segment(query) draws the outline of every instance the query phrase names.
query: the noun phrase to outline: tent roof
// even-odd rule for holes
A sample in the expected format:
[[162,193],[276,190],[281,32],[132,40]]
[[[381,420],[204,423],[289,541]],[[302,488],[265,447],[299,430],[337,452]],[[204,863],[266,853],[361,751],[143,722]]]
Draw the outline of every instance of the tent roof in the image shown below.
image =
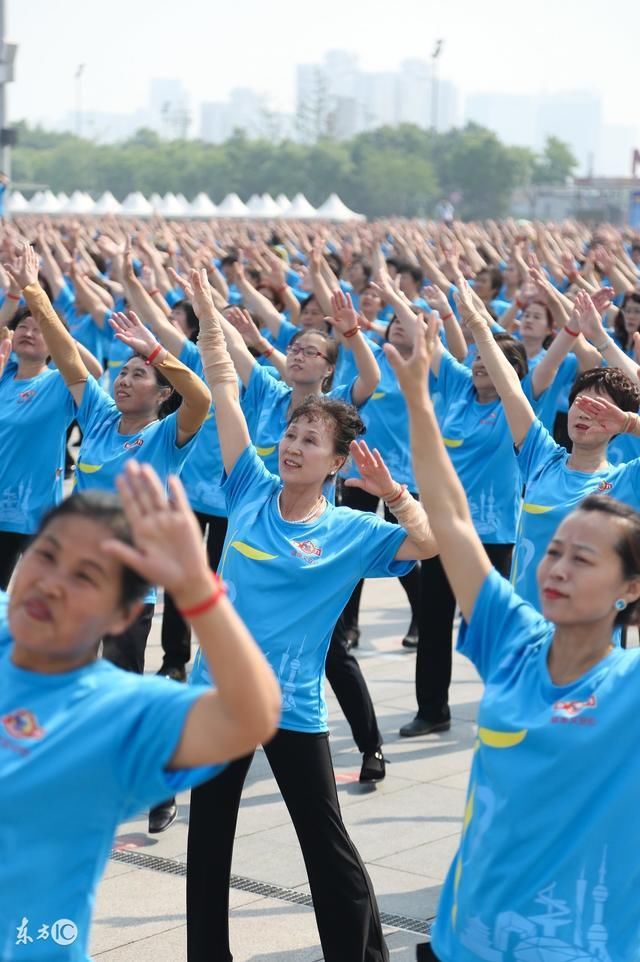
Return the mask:
[[337,221],[360,220],[366,220],[364,216],[353,211],[345,205],[336,193],[332,193],[317,210],[317,216],[324,219]]
[[251,213],[246,205],[244,204],[236,193],[232,193],[227,195],[218,207],[218,216],[223,217],[250,217]]
[[316,211],[306,198],[302,193],[298,193],[293,200],[290,206],[282,216],[287,219],[315,219],[317,215]]

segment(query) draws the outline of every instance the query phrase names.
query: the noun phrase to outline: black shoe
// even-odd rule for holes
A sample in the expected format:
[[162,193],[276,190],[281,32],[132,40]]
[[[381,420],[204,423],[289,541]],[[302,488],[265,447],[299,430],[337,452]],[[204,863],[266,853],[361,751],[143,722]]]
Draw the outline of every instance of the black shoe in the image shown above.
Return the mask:
[[437,733],[449,731],[452,723],[449,717],[438,721],[429,721],[416,716],[412,721],[400,728],[399,734],[403,737],[413,737],[425,735],[432,733]]
[[417,649],[419,637],[418,631],[418,627],[413,618],[405,636],[402,640],[402,646],[409,649]]
[[350,650],[359,646],[360,631],[358,627],[350,627],[345,630],[346,644],[347,650]]
[[385,760],[380,747],[374,752],[363,753],[363,760],[359,778],[359,781],[365,783],[379,781],[385,778],[386,772]]
[[163,832],[169,828],[177,818],[177,808],[174,797],[149,810],[148,831],[151,834],[158,834]]
[[157,673],[157,675],[166,677],[179,682],[186,682],[186,670],[184,666],[168,666],[163,664]]

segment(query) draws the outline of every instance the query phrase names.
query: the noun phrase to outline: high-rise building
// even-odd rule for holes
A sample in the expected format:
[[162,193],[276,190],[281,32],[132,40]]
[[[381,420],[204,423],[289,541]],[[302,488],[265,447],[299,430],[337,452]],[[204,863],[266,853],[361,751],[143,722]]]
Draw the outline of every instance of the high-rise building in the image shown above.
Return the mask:
[[153,78],[150,83],[149,109],[150,113],[150,126],[166,138],[184,137],[187,135],[190,120],[189,103],[188,95],[180,80],[173,78]]

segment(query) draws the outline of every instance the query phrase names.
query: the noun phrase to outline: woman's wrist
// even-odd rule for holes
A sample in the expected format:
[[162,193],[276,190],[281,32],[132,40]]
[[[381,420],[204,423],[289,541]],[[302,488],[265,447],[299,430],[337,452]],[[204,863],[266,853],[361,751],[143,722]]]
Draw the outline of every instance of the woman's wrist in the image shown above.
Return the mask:
[[640,419],[636,413],[632,412],[626,412],[626,416],[620,433],[636,435],[640,432]]
[[382,499],[388,507],[390,507],[401,498],[407,486],[394,481],[393,486],[388,492],[382,495]]
[[598,343],[594,340],[592,343],[594,348],[601,354],[605,353],[611,345],[612,341],[610,336],[603,330],[599,338]]
[[160,343],[156,342],[155,346],[147,356],[145,359],[145,364],[151,366],[159,362],[160,356],[165,349],[163,347]]
[[211,570],[204,570],[199,576],[191,579],[181,587],[172,589],[171,594],[178,611],[186,617],[195,617],[198,613],[202,613],[215,605],[225,590],[222,581]]

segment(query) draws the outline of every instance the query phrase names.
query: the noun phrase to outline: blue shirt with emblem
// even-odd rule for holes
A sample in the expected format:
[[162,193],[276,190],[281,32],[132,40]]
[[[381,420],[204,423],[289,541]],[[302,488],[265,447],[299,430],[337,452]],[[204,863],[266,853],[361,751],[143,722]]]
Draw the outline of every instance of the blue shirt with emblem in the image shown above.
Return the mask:
[[[324,694],[324,665],[333,628],[356,583],[363,578],[405,575],[415,563],[396,561],[395,556],[407,535],[400,525],[387,523],[373,514],[327,504],[322,515],[308,523],[283,521],[277,503],[283,481],[269,472],[251,444],[244,451],[223,484],[229,520],[219,573],[226,583],[231,601],[265,654],[279,681],[283,697],[281,728],[303,732],[323,732],[327,730],[327,712]],[[210,677],[200,651],[195,658],[192,680],[210,682]]]
[[481,589],[468,626],[462,627],[457,648],[473,662],[486,686],[478,712],[478,728],[459,848],[444,884],[432,936],[433,950],[441,962],[594,960],[636,962],[640,956],[640,860],[640,824],[634,815],[640,804],[640,771],[633,757],[640,732],[637,699],[640,677],[640,650],[615,649],[576,681],[562,686],[554,685],[546,665],[555,627],[515,593],[511,585],[492,570]]
[[[164,679],[125,672],[102,659],[70,672],[45,674],[17,667],[11,659],[12,641],[7,623],[5,595],[0,595],[0,773],[2,818],[0,822],[0,958],[5,962],[47,962],[59,958],[69,962],[87,962],[90,927],[97,885],[104,872],[118,824],[164,799],[217,775],[222,765],[171,771],[166,768],[176,749],[190,708],[206,690],[203,686],[184,686]],[[37,937],[46,925],[49,937]],[[69,942],[54,941],[54,932]]]

